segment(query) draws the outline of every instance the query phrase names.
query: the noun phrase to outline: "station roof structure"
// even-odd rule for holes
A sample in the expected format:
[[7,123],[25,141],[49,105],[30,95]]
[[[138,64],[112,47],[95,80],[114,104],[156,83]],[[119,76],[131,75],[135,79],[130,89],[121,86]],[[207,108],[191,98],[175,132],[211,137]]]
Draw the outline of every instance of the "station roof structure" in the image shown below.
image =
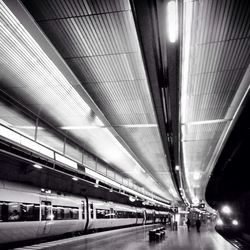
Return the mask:
[[[136,195],[140,195],[168,204],[181,201],[189,204],[205,199],[205,189],[210,175],[243,106],[249,91],[250,63],[250,7],[248,1],[225,0],[221,1],[202,0],[198,1],[185,0],[181,1],[137,0],[42,0],[0,0],[0,125],[0,134],[2,139],[12,140],[41,154],[62,162],[68,167],[80,171],[77,166],[82,165],[86,174]],[[170,30],[174,27],[177,37],[171,38]],[[173,10],[168,10],[169,6],[174,6]]]

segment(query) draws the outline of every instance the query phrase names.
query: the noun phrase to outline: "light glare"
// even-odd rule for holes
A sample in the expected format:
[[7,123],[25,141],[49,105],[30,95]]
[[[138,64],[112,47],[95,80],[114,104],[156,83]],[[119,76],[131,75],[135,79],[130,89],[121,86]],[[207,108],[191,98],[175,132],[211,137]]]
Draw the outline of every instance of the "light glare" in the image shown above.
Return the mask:
[[239,224],[237,220],[234,219],[232,222],[233,225],[236,226]]
[[223,212],[221,213],[227,214],[231,214],[232,212],[231,208],[227,205],[223,206],[221,210]]

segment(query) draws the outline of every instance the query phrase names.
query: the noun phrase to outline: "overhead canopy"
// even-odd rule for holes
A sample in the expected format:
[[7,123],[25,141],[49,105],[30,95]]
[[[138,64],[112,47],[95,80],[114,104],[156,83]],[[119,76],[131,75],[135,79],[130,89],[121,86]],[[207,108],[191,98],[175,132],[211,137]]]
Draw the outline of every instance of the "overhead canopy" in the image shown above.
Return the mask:
[[202,0],[204,1],[184,1],[183,8],[183,37],[181,105],[181,121],[183,161],[184,170],[187,183],[186,190],[191,199],[204,199],[205,188],[212,170],[235,121],[242,102],[249,88],[249,80],[250,44],[249,35],[250,29],[249,22],[250,10],[248,1],[236,1],[232,0],[218,1]]
[[[170,200],[176,199],[177,195],[169,170],[169,165],[164,152],[151,96],[145,71],[134,21],[129,1],[68,1],[22,1],[40,27],[38,27],[33,19],[17,1],[6,2],[7,6],[1,1],[1,43],[5,46],[1,46],[1,87],[6,93],[14,98],[41,118],[47,121],[59,130],[65,132],[79,144],[105,161],[121,173],[132,178],[147,189],[161,197]],[[39,137],[40,141],[59,150],[58,142],[45,134]],[[21,125],[14,123],[14,115],[6,119],[15,128],[22,129]],[[3,111],[1,119],[6,120]],[[26,133],[30,134],[26,125]],[[42,34],[43,29],[47,37]]]

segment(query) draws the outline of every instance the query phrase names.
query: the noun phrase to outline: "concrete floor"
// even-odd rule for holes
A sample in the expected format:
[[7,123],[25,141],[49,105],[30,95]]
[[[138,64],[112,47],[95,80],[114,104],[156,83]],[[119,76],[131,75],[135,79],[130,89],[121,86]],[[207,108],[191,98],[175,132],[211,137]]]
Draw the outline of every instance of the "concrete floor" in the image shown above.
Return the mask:
[[70,249],[79,250],[147,250],[161,250],[165,249],[170,250],[235,250],[236,248],[222,238],[219,234],[215,232],[212,225],[210,226],[203,226],[200,233],[197,233],[195,229],[192,227],[189,233],[185,227],[179,227],[178,231],[174,231],[166,230],[166,238],[158,242],[149,242],[148,235],[148,231],[157,226],[150,226],[122,229],[88,235],[67,239],[35,245],[21,249],[55,249],[66,250]]

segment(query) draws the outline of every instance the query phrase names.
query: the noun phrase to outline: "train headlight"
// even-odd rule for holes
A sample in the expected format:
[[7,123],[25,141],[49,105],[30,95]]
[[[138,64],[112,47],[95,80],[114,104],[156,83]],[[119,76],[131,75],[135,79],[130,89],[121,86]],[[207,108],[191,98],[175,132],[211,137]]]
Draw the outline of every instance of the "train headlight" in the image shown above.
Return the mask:
[[232,223],[234,226],[238,226],[239,222],[238,221],[234,219],[233,221],[232,219]]
[[227,205],[226,205],[222,207],[221,212],[228,215],[232,213],[232,212],[231,208]]
[[216,223],[218,226],[222,226],[224,224],[222,220],[221,219],[217,219]]

